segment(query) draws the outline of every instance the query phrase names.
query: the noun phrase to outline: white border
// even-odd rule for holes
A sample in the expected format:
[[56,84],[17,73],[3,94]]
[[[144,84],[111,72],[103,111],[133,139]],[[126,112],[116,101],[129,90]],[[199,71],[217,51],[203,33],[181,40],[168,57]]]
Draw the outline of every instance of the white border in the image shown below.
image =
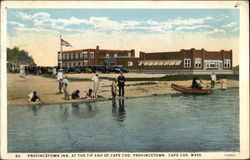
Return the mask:
[[[185,159],[247,159],[249,155],[249,45],[249,20],[248,1],[200,1],[155,1],[134,1],[136,2],[128,1],[84,1],[65,1],[61,2],[57,1],[5,1],[1,3],[1,159],[38,159],[36,158],[27,158],[28,153],[24,153],[20,154],[21,158],[15,158],[16,154],[12,153],[8,155],[7,150],[7,96],[6,77],[7,79],[6,70],[6,38],[6,11],[5,7],[12,8],[148,8],[161,9],[166,8],[170,9],[189,8],[205,9],[212,8],[234,8],[235,4],[238,3],[240,10],[240,152],[199,152],[202,157],[185,157]],[[167,152],[166,154],[167,159],[183,159],[181,156],[182,152],[175,153]],[[100,159],[124,159],[121,157],[101,157]],[[153,158],[145,158],[134,157],[131,159],[151,159]],[[171,157],[170,154],[177,154],[179,157]],[[70,159],[60,157],[55,159]],[[158,158],[154,157],[153,159],[166,159],[166,158]],[[81,159],[91,159],[86,157]],[[80,159],[76,157],[71,159]],[[64,153],[59,153],[57,154],[61,155]],[[74,153],[66,153],[70,155]],[[189,151],[187,154],[191,154]]]

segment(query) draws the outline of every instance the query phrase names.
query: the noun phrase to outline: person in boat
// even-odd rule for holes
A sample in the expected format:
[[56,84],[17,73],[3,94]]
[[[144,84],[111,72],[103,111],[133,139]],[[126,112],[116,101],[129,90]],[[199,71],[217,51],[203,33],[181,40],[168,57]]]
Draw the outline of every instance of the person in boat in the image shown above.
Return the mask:
[[77,90],[75,91],[71,94],[71,98],[74,99],[80,99],[80,94],[79,96],[80,92],[81,91]]
[[85,97],[87,99],[94,98],[93,92],[92,88],[91,90],[90,88]]
[[29,100],[29,103],[36,103],[41,101],[41,100],[37,95],[36,91],[31,92],[28,96]]
[[200,89],[202,89],[202,83],[199,79],[195,77],[196,78],[193,78],[192,84],[191,88]]

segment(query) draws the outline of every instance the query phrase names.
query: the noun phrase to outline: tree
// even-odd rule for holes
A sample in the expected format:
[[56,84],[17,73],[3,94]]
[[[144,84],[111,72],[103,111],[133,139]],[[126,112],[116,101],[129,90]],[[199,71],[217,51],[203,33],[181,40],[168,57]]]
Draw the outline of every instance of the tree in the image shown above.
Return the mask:
[[7,48],[7,61],[12,62],[14,62],[16,57],[19,56],[27,56],[33,59],[31,56],[30,57],[28,52],[24,50],[21,50],[17,47],[12,48],[14,49]]

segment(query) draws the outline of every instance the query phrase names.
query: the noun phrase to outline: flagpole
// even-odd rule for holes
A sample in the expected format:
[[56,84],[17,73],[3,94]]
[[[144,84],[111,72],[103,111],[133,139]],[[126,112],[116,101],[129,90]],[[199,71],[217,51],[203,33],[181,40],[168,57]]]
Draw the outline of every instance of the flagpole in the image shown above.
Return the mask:
[[61,61],[60,65],[60,69],[62,69],[62,52],[63,54],[62,47],[62,41],[61,43],[62,39],[61,34],[60,36],[60,42],[61,52],[60,57]]

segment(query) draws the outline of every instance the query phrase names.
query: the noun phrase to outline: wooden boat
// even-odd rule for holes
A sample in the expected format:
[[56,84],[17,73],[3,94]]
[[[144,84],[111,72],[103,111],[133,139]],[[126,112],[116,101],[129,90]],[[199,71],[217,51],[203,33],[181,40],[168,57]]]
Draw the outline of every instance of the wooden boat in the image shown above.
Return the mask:
[[172,88],[177,91],[184,93],[193,94],[208,94],[212,93],[212,89],[208,88],[202,89],[197,89],[189,87],[177,85],[175,84],[171,84],[171,88]]

